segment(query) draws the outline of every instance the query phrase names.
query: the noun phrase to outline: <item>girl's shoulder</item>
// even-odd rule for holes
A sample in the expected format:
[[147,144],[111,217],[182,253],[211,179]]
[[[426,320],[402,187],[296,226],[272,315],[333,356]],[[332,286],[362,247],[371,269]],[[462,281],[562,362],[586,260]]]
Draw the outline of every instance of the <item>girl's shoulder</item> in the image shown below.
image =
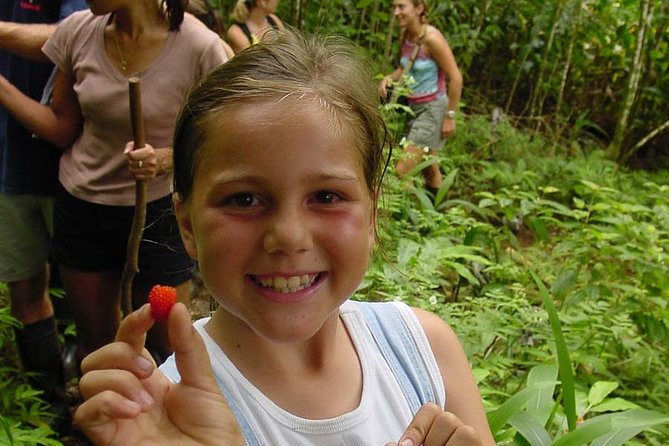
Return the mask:
[[427,25],[424,40],[426,44],[436,43],[438,42],[442,42],[446,40],[443,34],[440,30],[435,27],[431,25]]

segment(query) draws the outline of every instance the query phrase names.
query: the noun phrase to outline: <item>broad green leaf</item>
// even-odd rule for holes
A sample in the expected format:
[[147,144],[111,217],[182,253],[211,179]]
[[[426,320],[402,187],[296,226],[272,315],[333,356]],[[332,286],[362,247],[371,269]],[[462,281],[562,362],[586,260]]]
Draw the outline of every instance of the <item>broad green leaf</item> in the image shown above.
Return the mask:
[[484,198],[479,201],[478,206],[482,208],[487,207],[491,207],[496,205],[497,204],[497,200],[492,199],[488,198]]
[[528,401],[539,391],[544,388],[553,387],[557,384],[554,382],[543,382],[525,388],[516,393],[508,399],[494,411],[488,413],[488,421],[493,435],[500,431],[512,416],[516,413],[524,410]]
[[577,280],[578,276],[577,271],[571,269],[562,272],[555,280],[551,289],[551,292],[557,299],[562,300],[566,295],[574,286]]
[[455,262],[448,262],[448,266],[452,268],[461,276],[467,280],[470,284],[475,285],[480,285],[479,281],[476,278],[466,266],[462,264]]
[[430,157],[415,166],[407,175],[408,176],[412,176],[422,172],[424,169],[434,164],[439,163],[439,159],[435,157]]
[[523,411],[515,414],[509,419],[508,423],[514,427],[531,446],[550,446],[553,441],[543,426],[543,422],[531,413]]
[[632,409],[625,412],[619,413],[601,415],[586,421],[582,424],[576,430],[565,435],[555,442],[552,446],[581,446],[593,442],[592,446],[596,445],[603,446],[608,445],[607,441],[614,438],[617,438],[621,430],[627,430],[638,429],[639,432],[657,425],[665,424],[669,423],[669,416],[656,412],[644,409]]
[[455,169],[451,170],[442,180],[442,184],[439,189],[439,193],[443,191],[443,195],[445,195],[450,189],[454,183],[456,177],[459,171],[456,167]]
[[548,186],[546,187],[541,187],[539,188],[543,193],[548,194],[557,192],[561,191],[557,188],[552,186]]
[[607,398],[602,403],[597,405],[590,408],[590,412],[610,412],[621,411],[631,409],[639,408],[640,406],[630,401],[626,400],[622,398]]
[[[527,405],[527,411],[531,413],[544,426],[549,417],[552,409],[555,403],[553,397],[555,385],[540,389],[528,402]],[[528,387],[545,383],[552,383],[557,384],[558,370],[558,366],[554,364],[552,365],[538,365],[533,367],[528,373],[527,384]]]
[[589,405],[594,406],[599,404],[614,390],[619,387],[619,383],[610,381],[598,381],[593,384],[590,390],[588,396],[588,401]]

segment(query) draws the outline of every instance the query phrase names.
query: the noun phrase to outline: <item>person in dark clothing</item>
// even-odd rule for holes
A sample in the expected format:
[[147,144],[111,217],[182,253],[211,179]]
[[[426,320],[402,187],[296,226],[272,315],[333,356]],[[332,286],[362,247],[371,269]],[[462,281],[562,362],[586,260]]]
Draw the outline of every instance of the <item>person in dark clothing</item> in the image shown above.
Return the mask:
[[[5,108],[0,107],[0,281],[8,283],[10,296],[11,314],[23,324],[15,330],[17,348],[24,370],[30,372],[33,385],[43,392],[43,397],[52,407],[52,427],[63,434],[71,428],[68,403],[65,391],[64,371],[53,306],[48,294],[49,273],[48,260],[54,198],[57,181],[58,163],[61,152],[45,141],[38,138],[10,116]],[[24,93],[37,100],[43,97],[44,89],[53,70],[53,66],[40,49],[56,27],[57,22],[76,10],[87,8],[84,0],[44,0],[29,2],[6,0],[0,3],[0,74],[8,79]]]

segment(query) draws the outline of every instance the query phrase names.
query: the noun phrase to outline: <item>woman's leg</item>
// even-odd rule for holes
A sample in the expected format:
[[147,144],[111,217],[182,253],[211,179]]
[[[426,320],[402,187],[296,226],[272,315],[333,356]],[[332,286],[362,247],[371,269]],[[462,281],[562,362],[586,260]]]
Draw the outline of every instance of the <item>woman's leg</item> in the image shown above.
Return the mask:
[[419,163],[423,161],[424,153],[422,149],[414,145],[408,145],[405,150],[407,154],[399,160],[397,164],[397,171],[400,177],[406,176],[409,172],[415,168]]
[[119,323],[121,313],[120,309],[119,294],[120,273],[116,271],[98,272],[88,272],[76,270],[60,264],[59,268],[64,288],[74,315],[77,334],[77,356],[79,363],[88,354],[114,340]]
[[[400,178],[406,175],[420,163],[425,160],[425,150],[414,145],[410,145],[405,149],[407,153],[403,159],[399,160],[396,168]],[[442,176],[439,164],[436,159],[435,162],[429,166],[425,168],[422,172],[425,179],[425,184],[428,189],[437,189],[441,186],[442,180]],[[431,155],[436,157],[437,153],[434,149],[429,151]]]
[[442,183],[442,174],[440,169],[440,165],[437,158],[438,154],[436,150],[430,149],[430,155],[435,158],[435,162],[423,170],[423,174],[425,178],[426,188],[431,189],[438,190]]

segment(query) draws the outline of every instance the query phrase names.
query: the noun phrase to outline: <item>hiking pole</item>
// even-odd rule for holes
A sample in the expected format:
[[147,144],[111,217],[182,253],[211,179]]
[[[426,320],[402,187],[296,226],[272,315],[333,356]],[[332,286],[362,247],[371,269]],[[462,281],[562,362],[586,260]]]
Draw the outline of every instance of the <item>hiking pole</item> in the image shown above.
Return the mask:
[[[147,185],[144,180],[136,180],[135,187],[135,203],[133,220],[128,239],[125,265],[121,277],[120,297],[123,315],[125,316],[132,312],[132,285],[135,274],[139,271],[138,264],[139,249],[146,218]],[[145,147],[145,135],[141,104],[140,78],[135,77],[128,78],[130,114],[133,134],[134,149]]]

